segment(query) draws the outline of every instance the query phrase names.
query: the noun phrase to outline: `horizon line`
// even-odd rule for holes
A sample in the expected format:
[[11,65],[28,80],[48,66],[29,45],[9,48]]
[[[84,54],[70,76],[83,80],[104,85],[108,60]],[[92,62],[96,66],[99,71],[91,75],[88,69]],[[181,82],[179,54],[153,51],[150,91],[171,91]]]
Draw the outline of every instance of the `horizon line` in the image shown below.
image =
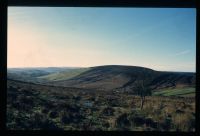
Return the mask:
[[31,66],[25,67],[7,67],[7,69],[11,69],[15,68],[18,69],[16,68],[20,69],[27,68],[27,69],[30,68],[90,68],[94,67],[107,66],[126,66],[137,67],[141,67],[150,69],[155,71],[166,72],[185,72],[196,73],[196,71],[185,71],[179,70],[181,71],[167,70],[160,70],[148,67],[135,65],[121,65],[117,64],[119,65],[115,64],[110,64],[112,65],[102,65],[88,66],[35,66],[29,67]]

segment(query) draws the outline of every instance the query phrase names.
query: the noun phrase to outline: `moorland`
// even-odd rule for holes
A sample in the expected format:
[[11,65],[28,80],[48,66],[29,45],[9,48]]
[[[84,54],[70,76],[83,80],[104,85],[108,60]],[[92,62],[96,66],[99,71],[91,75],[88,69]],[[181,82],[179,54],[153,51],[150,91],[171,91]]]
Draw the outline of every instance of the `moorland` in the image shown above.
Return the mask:
[[[55,68],[51,67],[47,68],[12,68],[8,69],[7,84],[7,128],[13,130],[33,130],[37,129],[74,130],[89,130],[94,131],[98,130],[107,131],[121,131],[125,130],[136,131],[195,131],[195,90],[196,74],[191,72],[182,72],[156,71],[148,68],[132,66],[110,65],[105,66],[100,66],[85,68]],[[144,90],[150,90],[150,94],[146,95],[142,107],[141,106],[141,101],[142,99],[140,91]],[[143,89],[138,88],[137,83],[144,80]]]

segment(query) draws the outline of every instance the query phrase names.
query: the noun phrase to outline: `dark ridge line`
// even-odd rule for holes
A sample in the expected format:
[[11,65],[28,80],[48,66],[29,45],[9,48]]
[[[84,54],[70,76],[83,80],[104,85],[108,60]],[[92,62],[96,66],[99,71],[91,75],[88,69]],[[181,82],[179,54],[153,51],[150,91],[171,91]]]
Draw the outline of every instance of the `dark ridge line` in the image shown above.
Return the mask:
[[[10,81],[8,80],[13,81],[27,84],[39,85],[43,85],[44,84],[38,84],[31,82],[27,82],[13,79],[7,77],[7,81]],[[45,86],[46,85],[44,85],[44,86]]]
[[76,89],[86,91],[94,91],[95,89],[79,88],[74,87],[70,87],[61,86],[57,86],[53,85],[55,86],[44,84],[38,84],[31,82],[27,82],[13,79],[6,79],[9,81],[10,80],[11,81],[23,83],[29,85],[27,84],[32,85],[36,85],[37,86],[38,85],[48,87],[58,88],[65,89]]

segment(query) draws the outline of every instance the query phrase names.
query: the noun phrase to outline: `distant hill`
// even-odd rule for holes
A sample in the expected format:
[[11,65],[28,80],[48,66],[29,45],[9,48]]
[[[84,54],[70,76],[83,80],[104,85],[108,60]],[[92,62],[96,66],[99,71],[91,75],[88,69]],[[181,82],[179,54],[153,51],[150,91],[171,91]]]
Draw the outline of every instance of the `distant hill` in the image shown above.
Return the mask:
[[39,67],[37,68],[8,68],[7,71],[7,77],[8,79],[12,79],[21,81],[37,83],[43,83],[47,82],[47,80],[42,78],[37,78],[40,77],[47,76],[52,74],[56,74],[56,75],[63,71],[66,72],[77,69],[79,68],[69,67]]
[[195,85],[195,81],[196,75],[195,73],[185,72],[168,72],[156,71],[148,68],[133,66],[110,65],[109,65],[105,66],[103,66],[91,67],[91,68],[81,72],[77,76],[73,76],[70,78],[66,80],[57,81],[53,81],[49,82],[50,84],[58,86],[71,87],[86,88],[90,89],[103,90],[113,90],[126,91],[130,91],[134,86],[136,81],[143,79],[148,80],[149,82],[149,86],[153,89],[171,88],[196,86]]
[[36,77],[39,79],[47,80],[52,81],[66,80],[74,77],[79,75],[84,72],[88,71],[90,68],[77,68],[75,69],[70,69],[62,71],[57,72],[55,73],[56,72],[47,75]]

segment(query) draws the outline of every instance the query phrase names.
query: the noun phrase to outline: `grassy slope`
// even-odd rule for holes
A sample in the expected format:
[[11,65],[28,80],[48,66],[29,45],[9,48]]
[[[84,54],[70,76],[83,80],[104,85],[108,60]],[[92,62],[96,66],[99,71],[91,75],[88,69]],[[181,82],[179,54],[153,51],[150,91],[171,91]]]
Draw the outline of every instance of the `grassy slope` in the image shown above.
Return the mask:
[[191,87],[186,87],[188,88],[183,88],[169,89],[165,89],[159,90],[153,93],[153,95],[160,96],[195,96],[195,88]]
[[84,72],[88,71],[90,68],[81,68],[79,69],[75,69],[63,72],[50,74],[49,75],[38,77],[44,79],[51,81],[56,81],[69,79],[79,75]]

